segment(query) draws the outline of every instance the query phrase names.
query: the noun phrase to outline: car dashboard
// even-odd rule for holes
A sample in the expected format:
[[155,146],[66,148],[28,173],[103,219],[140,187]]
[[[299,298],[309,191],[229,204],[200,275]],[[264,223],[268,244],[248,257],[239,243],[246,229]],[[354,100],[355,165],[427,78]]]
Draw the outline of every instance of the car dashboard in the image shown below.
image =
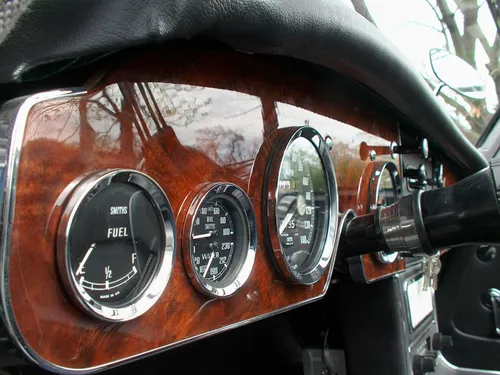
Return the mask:
[[245,54],[224,47],[174,43],[167,48],[146,47],[124,52],[105,62],[84,87],[49,91],[4,103],[1,118],[3,156],[2,299],[3,320],[14,349],[46,370],[65,373],[83,373],[99,371],[281,313],[323,298],[346,275],[362,285],[403,273],[410,264],[402,255],[378,253],[342,259],[338,255],[344,219],[349,213],[366,214],[415,190],[453,184],[457,178],[446,155],[415,128],[412,122],[366,88],[343,75],[318,66],[280,57]]

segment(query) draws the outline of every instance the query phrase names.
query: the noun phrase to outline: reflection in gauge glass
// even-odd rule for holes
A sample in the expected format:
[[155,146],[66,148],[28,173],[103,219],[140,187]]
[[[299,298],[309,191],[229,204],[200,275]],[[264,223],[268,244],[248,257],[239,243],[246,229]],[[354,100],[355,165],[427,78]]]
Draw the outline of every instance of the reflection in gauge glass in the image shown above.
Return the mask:
[[[289,135],[284,135],[280,140],[273,158],[268,178],[270,184],[276,181],[276,186],[269,185],[270,192],[267,199],[268,229],[272,248],[280,251],[273,250],[274,259],[279,271],[290,281],[303,284],[311,284],[319,280],[325,270],[333,251],[333,240],[336,235],[337,218],[338,214],[336,181],[330,157],[324,141],[317,131],[308,127],[288,129]],[[277,241],[273,241],[276,235]]]
[[175,242],[175,235],[173,215],[167,198],[159,186],[147,176],[134,171],[118,170],[94,175],[82,182],[75,190],[69,202],[59,230],[60,238],[58,245],[59,266],[66,286],[72,298],[82,307],[93,315],[106,320],[115,321],[129,320],[140,315],[152,306],[165,287],[171,272]]
[[379,184],[377,202],[377,206],[387,206],[396,203],[398,199],[398,190],[395,184],[395,178],[391,171],[387,168],[383,168],[380,176],[380,180]]
[[329,215],[328,211],[329,199],[322,161],[314,145],[308,140],[304,138],[297,138],[289,147],[283,156],[278,185],[276,218],[279,236],[284,254],[287,261],[294,270],[306,268],[315,262],[320,253],[312,251],[317,243],[321,243],[329,223]]

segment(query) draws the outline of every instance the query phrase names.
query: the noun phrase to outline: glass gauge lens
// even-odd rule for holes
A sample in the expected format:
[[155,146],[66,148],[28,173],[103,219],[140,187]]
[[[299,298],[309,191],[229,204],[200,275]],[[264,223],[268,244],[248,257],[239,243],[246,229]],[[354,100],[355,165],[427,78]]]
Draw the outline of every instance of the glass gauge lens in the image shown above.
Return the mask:
[[139,316],[147,311],[157,301],[167,284],[172,270],[175,250],[175,224],[171,207],[169,202],[159,185],[146,175],[132,170],[114,170],[98,173],[88,177],[75,187],[62,216],[58,231],[57,255],[61,278],[72,300],[81,308],[95,317],[108,321],[126,321]]
[[397,202],[398,197],[397,196],[397,188],[394,182],[394,178],[388,168],[384,168],[379,178],[379,186],[377,198],[377,206],[387,206]]
[[188,214],[184,225],[183,244],[183,253],[184,265],[193,284],[197,290],[211,297],[228,297],[235,293],[246,281],[250,275],[255,257],[257,238],[255,215],[250,200],[244,191],[237,186],[229,183],[217,183],[201,187],[193,200]]
[[146,286],[158,263],[160,253],[165,246],[163,224],[160,214],[145,192],[132,184],[116,183],[105,188],[81,205],[74,219],[70,241],[70,259],[71,269],[78,284],[93,299],[104,305],[111,306],[132,298]]
[[[216,281],[223,279],[230,268],[234,253],[235,247],[241,247],[241,243],[245,236],[241,233],[242,227],[240,221],[239,212],[235,211],[228,203],[227,199],[220,198],[216,198],[207,202],[201,206],[196,214],[194,221],[191,240],[193,264],[198,275],[207,280]],[[236,235],[240,232],[240,236]]]
[[281,164],[278,181],[276,216],[276,224],[281,245],[284,256],[290,267],[294,270],[310,268],[316,264],[321,251],[329,223],[329,197],[323,162],[315,146],[309,139],[298,137],[286,148]]

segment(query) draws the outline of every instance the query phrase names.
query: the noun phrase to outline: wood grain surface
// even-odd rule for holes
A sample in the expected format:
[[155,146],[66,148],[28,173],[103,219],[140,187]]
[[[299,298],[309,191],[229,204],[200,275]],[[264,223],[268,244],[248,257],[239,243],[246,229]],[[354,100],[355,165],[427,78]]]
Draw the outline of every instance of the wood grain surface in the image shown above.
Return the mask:
[[[399,137],[396,120],[384,116],[358,100],[355,91],[349,91],[344,81],[326,81],[313,75],[302,74],[279,59],[247,55],[221,49],[190,48],[180,45],[162,50],[142,51],[110,69],[105,78],[81,97],[44,102],[32,108],[27,123],[19,163],[13,227],[10,246],[9,281],[14,318],[27,346],[43,361],[71,369],[82,369],[100,366],[184,342],[321,297],[328,287],[326,275],[312,287],[288,284],[273,267],[268,255],[262,228],[262,186],[267,159],[261,151],[272,147],[272,134],[278,128],[308,124],[334,140],[334,146],[331,155],[336,169],[341,213],[348,208],[358,209],[358,183],[368,160],[360,160],[360,142],[385,146]],[[123,168],[140,170],[157,181],[167,194],[177,219],[177,229],[181,228],[191,192],[202,184],[209,182],[231,182],[245,190],[253,202],[258,224],[258,249],[253,271],[248,281],[235,296],[223,300],[209,299],[195,290],[185,273],[179,237],[174,268],[168,286],[159,301],[147,313],[135,320],[119,324],[103,323],[89,317],[73,305],[62,287],[55,257],[55,236],[61,212],[70,191],[69,185],[83,175],[109,168]],[[367,261],[366,274],[388,272]]]

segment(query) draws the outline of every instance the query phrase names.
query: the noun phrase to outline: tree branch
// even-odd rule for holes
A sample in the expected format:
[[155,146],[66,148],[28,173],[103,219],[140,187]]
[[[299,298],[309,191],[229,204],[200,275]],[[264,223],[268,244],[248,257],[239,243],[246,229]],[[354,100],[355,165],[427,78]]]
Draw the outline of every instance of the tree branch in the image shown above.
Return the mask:
[[448,30],[450,34],[453,44],[455,48],[455,53],[462,58],[465,54],[462,47],[462,43],[461,36],[456,23],[454,15],[451,11],[447,3],[447,0],[437,0],[436,3],[442,16],[442,21]]
[[449,52],[450,48],[450,44],[448,36],[446,32],[445,26],[444,22],[436,8],[430,1],[431,0],[425,0],[434,13],[439,22],[441,26],[441,31],[445,38],[446,48]]

